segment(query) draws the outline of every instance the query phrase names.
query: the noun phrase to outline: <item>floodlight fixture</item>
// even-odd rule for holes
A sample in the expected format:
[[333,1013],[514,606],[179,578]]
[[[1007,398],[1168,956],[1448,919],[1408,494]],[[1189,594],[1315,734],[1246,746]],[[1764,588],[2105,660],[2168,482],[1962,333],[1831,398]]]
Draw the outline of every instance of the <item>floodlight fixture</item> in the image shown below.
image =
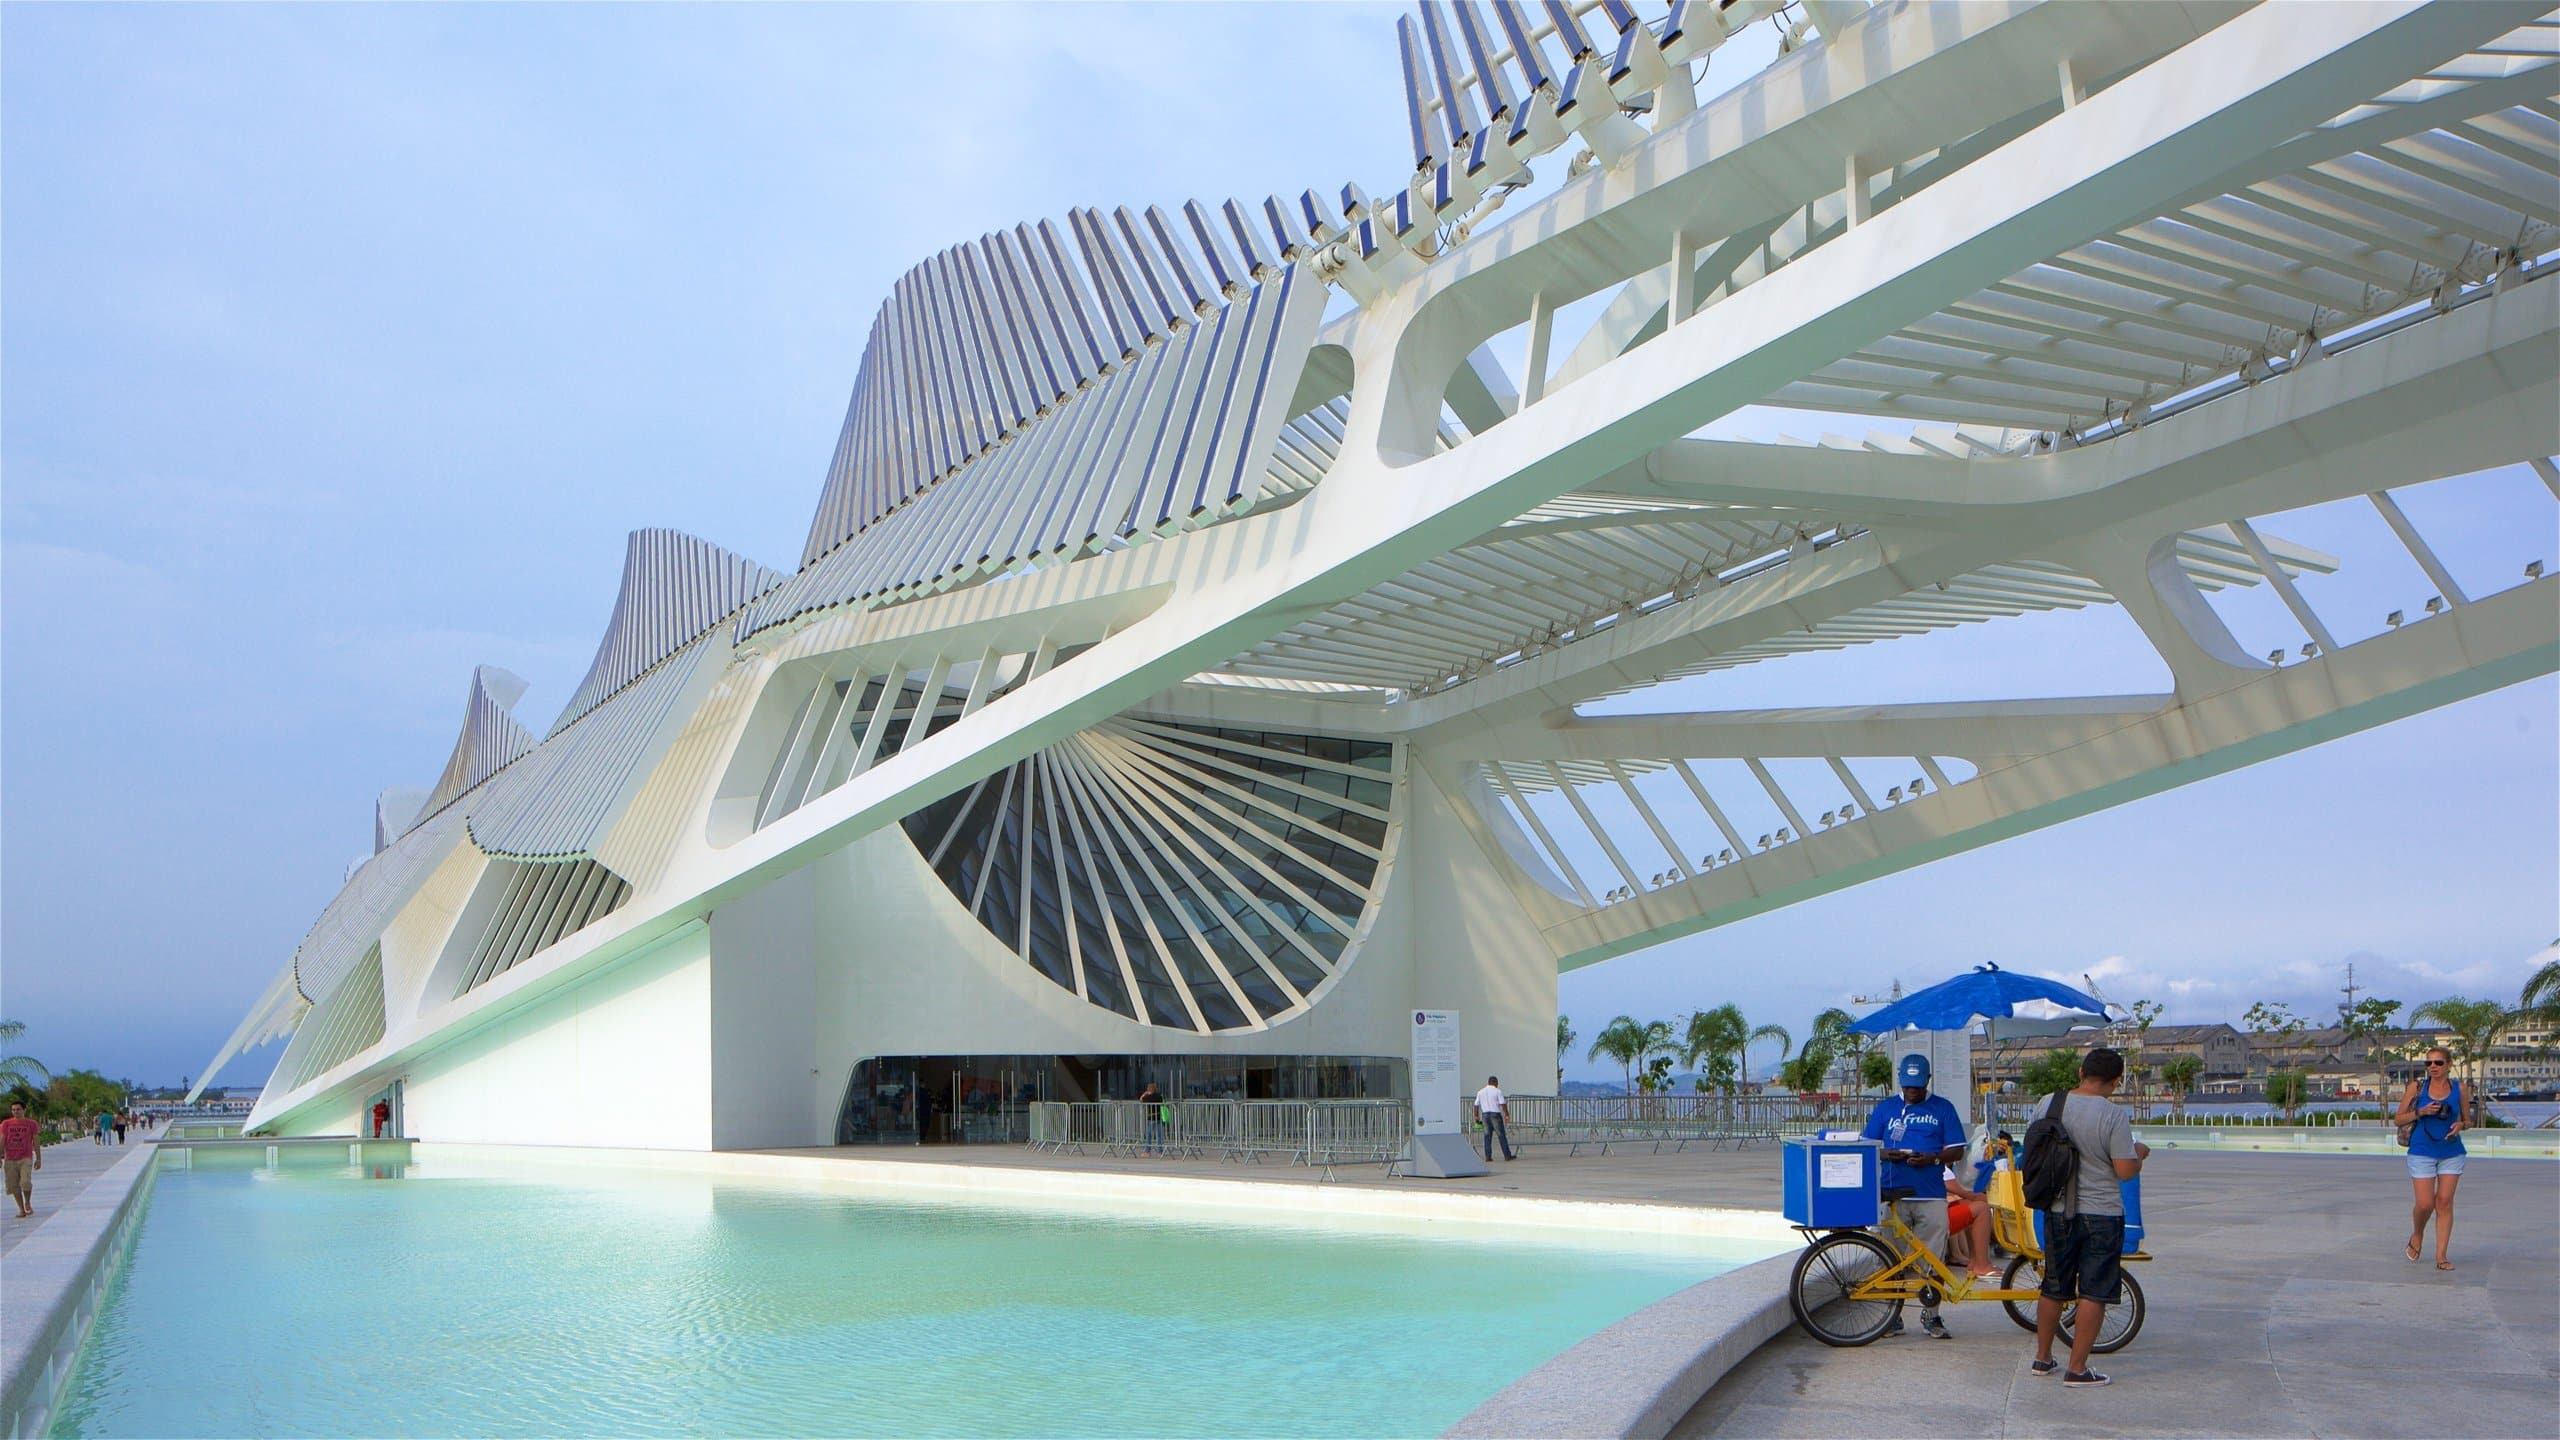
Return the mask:
[[1764,852],[1771,847],[1772,837],[1765,833],[1758,838],[1757,847]]
[[2396,629],[2405,623],[2405,611],[2395,609],[2386,616],[2386,624],[2391,628]]
[[2300,648],[2300,656],[2305,659],[2314,658],[2319,652],[2318,642],[2307,642]]
[[2268,663],[2272,666],[2281,667],[2284,661],[2284,651],[2280,648],[2269,652],[2267,657]]
[[1793,838],[1789,827],[1780,827],[1776,833],[1777,843],[1782,846],[1787,843]]
[[1820,817],[1821,824],[1826,828],[1831,827],[1837,819],[1836,812],[1827,810]]
[[2542,577],[2544,573],[2544,562],[2538,559],[2528,562],[2525,568],[2525,575],[2528,580],[2536,580]]
[[1888,790],[1888,802],[1892,804],[1899,804],[1904,798],[1903,786],[1897,785]]
[[2424,609],[2431,616],[2441,614],[2444,608],[2444,602],[2441,596],[2432,596],[2425,603]]
[[1718,859],[1720,864],[1731,864],[1735,859],[1734,851],[1728,848],[1720,851]]

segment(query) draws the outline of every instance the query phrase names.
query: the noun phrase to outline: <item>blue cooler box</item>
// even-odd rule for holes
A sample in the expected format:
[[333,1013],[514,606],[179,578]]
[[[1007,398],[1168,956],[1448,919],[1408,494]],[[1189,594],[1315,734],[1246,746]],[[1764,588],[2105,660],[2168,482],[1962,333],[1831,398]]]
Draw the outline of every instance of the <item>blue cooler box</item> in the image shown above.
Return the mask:
[[1879,1223],[1880,1143],[1872,1140],[1792,1137],[1784,1141],[1782,1158],[1783,1214],[1793,1224],[1822,1229],[1867,1228]]

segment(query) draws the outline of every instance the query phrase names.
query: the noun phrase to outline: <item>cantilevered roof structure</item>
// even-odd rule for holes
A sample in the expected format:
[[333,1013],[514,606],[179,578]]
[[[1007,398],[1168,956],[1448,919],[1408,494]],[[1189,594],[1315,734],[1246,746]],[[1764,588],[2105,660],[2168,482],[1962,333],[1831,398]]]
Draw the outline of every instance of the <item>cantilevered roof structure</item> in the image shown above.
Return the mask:
[[[2496,473],[2519,547],[2552,533],[2560,334],[2560,23],[2539,3],[1820,3],[1429,0],[1338,75],[1400,96],[1411,168],[1269,197],[1141,197],[960,238],[881,297],[796,566],[769,568],[672,531],[635,533],[611,626],[574,698],[538,739],[500,672],[476,674],[451,759],[424,797],[385,792],[365,860],[219,1056],[291,1035],[255,1123],[324,1130],[395,1089],[413,1131],[460,1139],[703,1146],[822,1143],[878,1121],[884,1056],[1400,1056],[1417,1007],[1464,1012],[1470,1071],[1544,1073],[1558,974],[2549,672],[2560,662],[2560,604],[2536,554],[2466,586],[2426,533],[2413,490]],[[2121,609],[2169,678],[2157,693],[1700,711],[1671,684],[2096,606]],[[2287,514],[2352,505],[2426,580],[2387,620],[2322,605],[2345,561],[2285,536]],[[1780,36],[1777,60],[1710,95],[1701,69],[1747,26]],[[2263,594],[2292,628],[2272,653],[2236,638],[2229,601]]]

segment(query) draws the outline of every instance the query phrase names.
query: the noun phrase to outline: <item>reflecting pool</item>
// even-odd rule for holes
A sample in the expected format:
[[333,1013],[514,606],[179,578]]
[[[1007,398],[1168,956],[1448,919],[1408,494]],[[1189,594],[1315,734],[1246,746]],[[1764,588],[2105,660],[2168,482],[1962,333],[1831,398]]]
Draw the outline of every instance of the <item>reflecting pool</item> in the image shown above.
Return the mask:
[[469,1166],[177,1168],[164,1156],[124,1270],[56,1413],[61,1433],[122,1436],[419,1434],[1432,1435],[1547,1357],[1646,1304],[1768,1251],[1764,1242],[1582,1237],[1453,1224],[1290,1224],[933,1204],[769,1183],[626,1171]]

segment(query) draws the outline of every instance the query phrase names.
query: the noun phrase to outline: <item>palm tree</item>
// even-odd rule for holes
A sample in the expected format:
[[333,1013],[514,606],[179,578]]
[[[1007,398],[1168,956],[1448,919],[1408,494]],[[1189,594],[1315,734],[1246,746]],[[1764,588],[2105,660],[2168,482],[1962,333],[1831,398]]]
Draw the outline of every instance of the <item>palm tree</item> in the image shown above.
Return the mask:
[[2176,1054],[2165,1060],[2160,1069],[2161,1081],[2171,1093],[2173,1112],[2178,1118],[2183,1119],[2187,1096],[2194,1088],[2203,1072],[2201,1056],[2190,1054]]
[[2482,1083],[2487,1057],[2496,1035],[2512,1018],[2508,1009],[2494,1001],[2449,997],[2428,1003],[2412,1013],[2412,1021],[2422,1024],[2431,1020],[2456,1036],[2456,1058],[2469,1067],[2475,1092]]
[[1782,1059],[1793,1043],[1786,1029],[1773,1024],[1751,1027],[1736,1005],[1729,1002],[1706,1011],[1694,1012],[1689,1018],[1680,1049],[1682,1063],[1694,1068],[1703,1064],[1706,1083],[1731,1095],[1737,1087],[1737,1073],[1747,1080],[1747,1046],[1767,1038],[1779,1041]]
[[[2560,957],[2543,962],[2526,981],[2521,992],[2516,1013],[2518,1019],[2549,1025],[2560,1024]],[[2548,954],[2560,951],[2560,942],[2556,942]]]
[[1817,1057],[1820,1062],[1820,1073],[1826,1076],[1845,1058],[1854,1056],[1862,1047],[1864,1038],[1852,1030],[1856,1018],[1844,1009],[1833,1007],[1817,1014],[1812,1021],[1810,1036],[1799,1052],[1799,1061]]
[[1669,1031],[1664,1022],[1641,1023],[1627,1015],[1620,1015],[1611,1021],[1596,1038],[1586,1055],[1587,1060],[1606,1058],[1619,1061],[1625,1073],[1624,1093],[1632,1095],[1635,1089],[1633,1073],[1636,1066],[1651,1058],[1659,1047],[1652,1043],[1651,1031],[1656,1028]]
[[1559,1014],[1556,1025],[1557,1093],[1561,1095],[1563,1082],[1563,1059],[1578,1036],[1570,1023],[1569,1017]]
[[[42,1063],[29,1056],[17,1055],[0,1055],[0,1091],[23,1085],[35,1088],[42,1082],[50,1082],[50,1073]],[[13,1046],[26,1029],[24,1021],[0,1020],[0,1047]]]

